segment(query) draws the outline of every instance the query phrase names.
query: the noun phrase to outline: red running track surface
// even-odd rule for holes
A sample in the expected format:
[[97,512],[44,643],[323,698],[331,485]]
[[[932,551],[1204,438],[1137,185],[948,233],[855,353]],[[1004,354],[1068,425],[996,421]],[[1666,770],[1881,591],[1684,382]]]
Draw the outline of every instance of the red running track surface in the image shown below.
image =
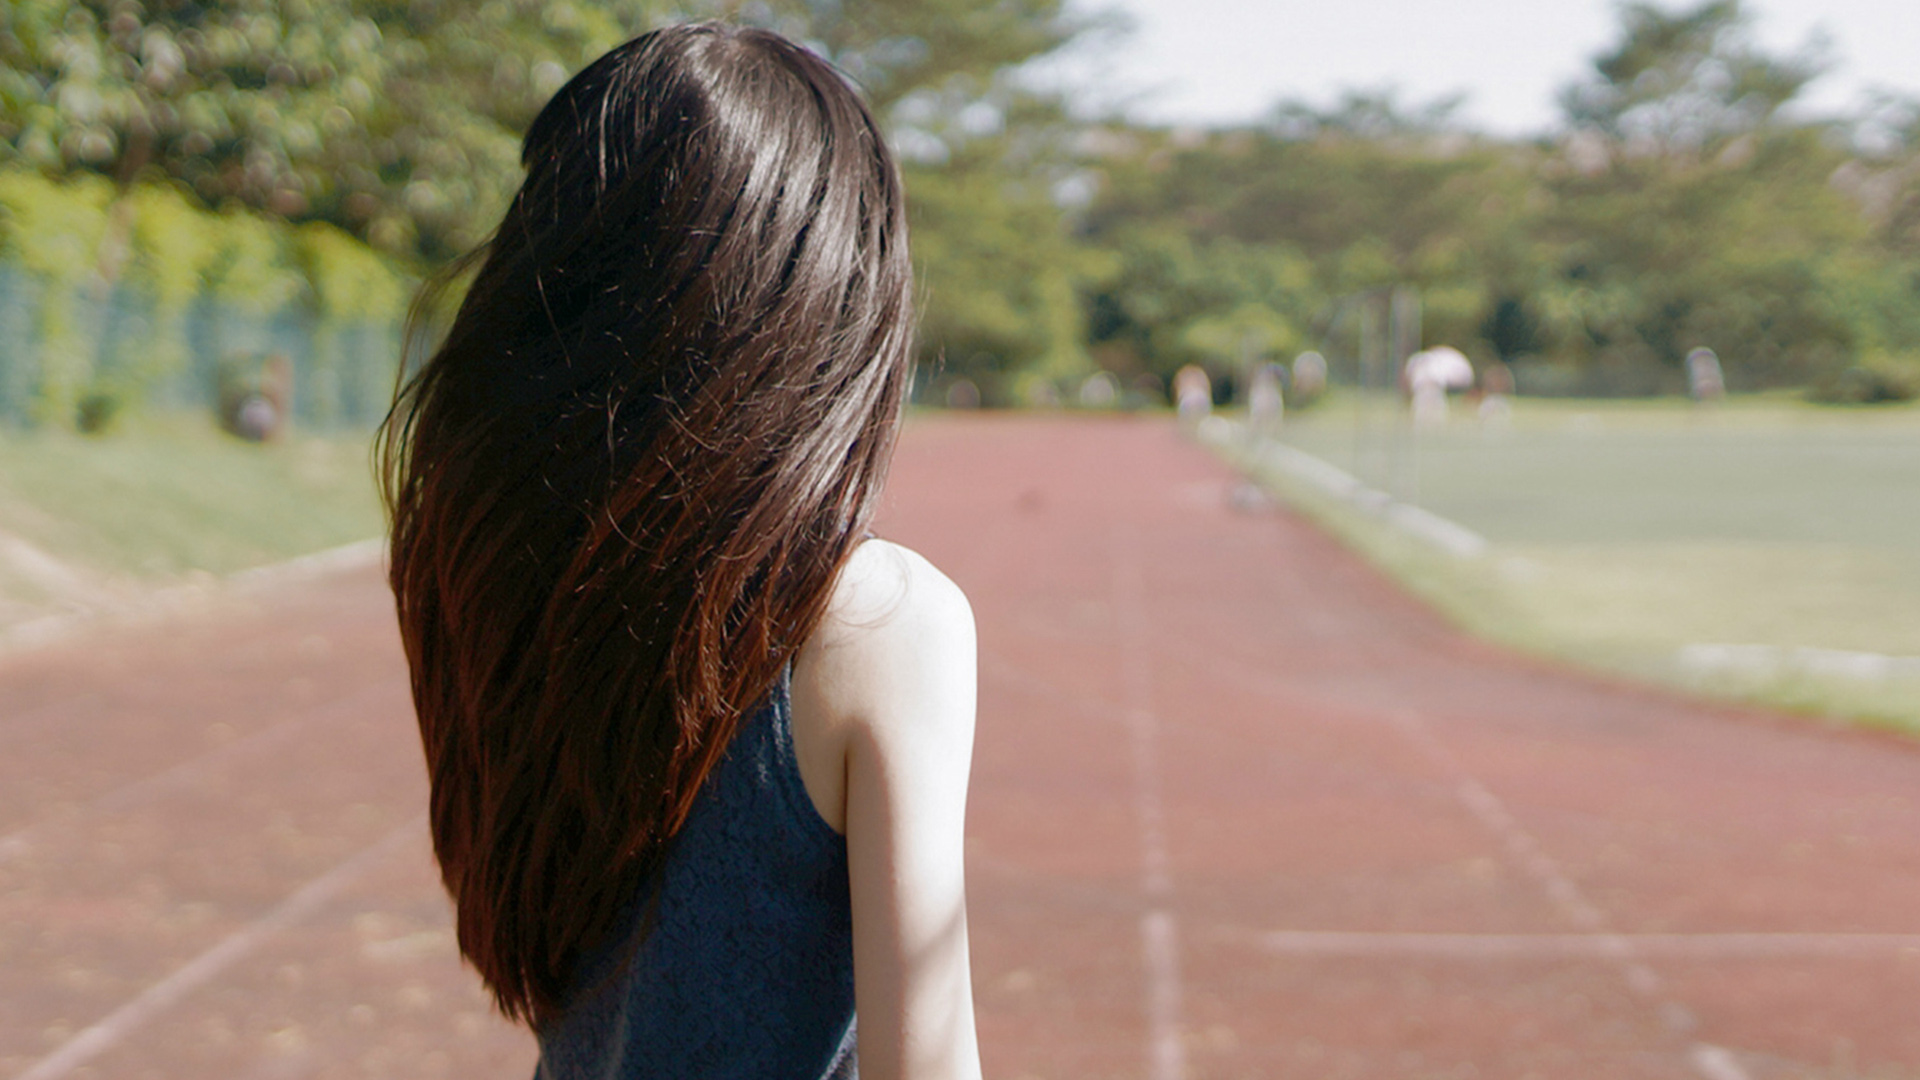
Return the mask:
[[[1679,699],[1522,659],[1465,638],[1283,509],[1235,509],[1231,474],[1159,419],[942,415],[915,421],[901,447],[880,529],[942,565],[971,595],[980,627],[982,701],[968,844],[976,987],[988,1075],[1026,1077],[1920,1078],[1920,754],[1908,743]],[[372,569],[230,598],[198,616],[111,630],[0,660],[0,1077],[526,1077],[531,1039],[498,1021],[458,957],[418,816],[425,793],[387,597]]]

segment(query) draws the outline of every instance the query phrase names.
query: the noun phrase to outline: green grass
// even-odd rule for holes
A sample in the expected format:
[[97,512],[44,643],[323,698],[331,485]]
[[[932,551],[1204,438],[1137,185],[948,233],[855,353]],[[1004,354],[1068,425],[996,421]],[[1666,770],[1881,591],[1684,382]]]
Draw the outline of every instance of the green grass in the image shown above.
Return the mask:
[[1517,401],[1510,425],[1488,428],[1458,405],[1448,427],[1417,435],[1397,424],[1387,404],[1348,398],[1289,417],[1281,439],[1486,536],[1492,548],[1482,559],[1455,560],[1283,475],[1262,478],[1472,631],[1527,649],[1711,693],[1920,730],[1920,685],[1902,680],[1871,682],[1798,673],[1768,677],[1704,676],[1678,667],[1677,650],[1699,642],[1920,655],[1920,409],[1858,410],[1822,408],[1775,398],[1734,400],[1708,411],[1680,402]]
[[294,436],[281,443],[254,446],[224,434],[198,416],[141,417],[102,437],[46,432],[0,434],[0,527],[68,563],[112,579],[160,582],[199,572],[223,574],[381,534],[382,519],[372,482],[367,436]]

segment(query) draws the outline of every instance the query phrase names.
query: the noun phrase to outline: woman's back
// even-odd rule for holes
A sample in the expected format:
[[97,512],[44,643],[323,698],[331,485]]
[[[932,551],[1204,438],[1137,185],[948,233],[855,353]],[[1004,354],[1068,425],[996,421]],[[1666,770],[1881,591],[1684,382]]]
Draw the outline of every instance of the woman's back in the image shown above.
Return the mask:
[[[974,650],[971,612],[960,589],[914,551],[872,539],[859,547],[835,582],[828,616],[738,735],[707,783],[658,880],[654,907],[634,910],[622,938],[589,961],[566,1012],[543,1036],[541,1080],[626,1077],[856,1076],[854,990],[871,1022],[863,1042],[872,1075],[977,1076],[960,865],[974,705]],[[933,1021],[914,1039],[909,1014]]]
[[783,675],[762,707],[744,722],[720,766],[709,776],[655,883],[631,912],[624,934],[580,966],[580,984],[565,1014],[541,1036],[540,1080],[598,1080],[630,1077],[712,1079],[853,1076],[853,953],[845,838],[822,820],[809,797],[794,756],[788,679]]

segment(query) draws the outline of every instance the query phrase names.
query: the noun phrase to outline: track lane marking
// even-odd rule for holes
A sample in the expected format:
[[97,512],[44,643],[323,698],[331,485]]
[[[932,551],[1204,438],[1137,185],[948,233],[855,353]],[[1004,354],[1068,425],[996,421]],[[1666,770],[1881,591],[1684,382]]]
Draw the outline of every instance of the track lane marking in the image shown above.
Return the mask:
[[1920,954],[1920,934],[1832,933],[1755,933],[1529,934],[1280,930],[1256,934],[1260,947],[1280,955],[1345,958],[1427,958],[1471,960],[1618,959],[1623,945],[1629,955],[1678,959],[1878,959]]
[[1177,922],[1171,908],[1173,886],[1159,773],[1159,721],[1155,710],[1152,660],[1147,645],[1150,634],[1138,536],[1130,526],[1120,525],[1113,532],[1110,596],[1113,607],[1123,706],[1133,764],[1135,807],[1141,846],[1141,889],[1148,906],[1140,921],[1142,957],[1146,980],[1149,1076],[1154,1080],[1185,1080],[1186,1064],[1182,1028],[1182,995]]
[[[1706,1080],[1752,1080],[1733,1054],[1726,1049],[1692,1038],[1698,1023],[1692,1012],[1666,991],[1664,981],[1644,960],[1631,937],[1612,929],[1605,916],[1520,823],[1497,796],[1473,775],[1433,732],[1425,717],[1415,710],[1384,705],[1364,713],[1383,716],[1438,771],[1459,803],[1502,843],[1510,858],[1532,877],[1564,916],[1595,942],[1596,954],[1615,964],[1629,988],[1642,998],[1674,1035],[1686,1041],[1686,1061]],[[1308,696],[1290,693],[1253,673],[1197,650],[1182,650],[1205,666],[1226,674],[1250,690],[1297,707],[1313,704]]]
[[1479,781],[1437,736],[1423,715],[1410,709],[1388,709],[1387,721],[1418,749],[1452,786],[1456,799],[1502,843],[1511,857],[1541,887],[1565,916],[1592,938],[1605,957],[1617,966],[1628,986],[1652,1007],[1673,1034],[1687,1041],[1687,1061],[1707,1080],[1751,1080],[1731,1051],[1694,1038],[1697,1021],[1691,1012],[1667,991],[1663,980],[1647,963],[1631,938],[1614,930],[1600,908],[1594,904],[1497,797]]
[[425,827],[425,814],[420,814],[390,832],[386,836],[299,888],[275,907],[235,931],[95,1023],[75,1034],[50,1054],[16,1076],[13,1080],[58,1080],[106,1052],[277,935],[313,915],[367,871],[408,842],[418,840]]
[[[1407,732],[1407,716],[1388,712],[1395,726],[1431,755],[1436,749],[1453,782],[1451,792],[1473,817],[1496,834],[1510,854],[1582,932],[1564,935],[1410,935],[1301,931],[1275,931],[1274,951],[1290,955],[1421,955],[1480,960],[1533,951],[1548,959],[1595,960],[1617,965],[1630,988],[1649,1002],[1672,1032],[1685,1037],[1697,1024],[1690,1012],[1664,992],[1664,983],[1645,959],[1874,958],[1920,951],[1920,934],[1861,934],[1838,932],[1628,934],[1609,929],[1604,917],[1493,793],[1465,771],[1416,715],[1416,731]],[[1041,697],[1089,716],[1111,717],[1106,707],[1126,715],[1126,708],[1066,692],[1051,680],[1000,654],[983,654],[982,673],[1009,691]],[[1249,690],[1297,709],[1321,710],[1357,719],[1389,710],[1359,708],[1277,684],[1198,649],[1180,649],[1191,661],[1228,673]],[[1752,1080],[1736,1056],[1724,1047],[1689,1038],[1685,1046],[1685,1061],[1703,1080]]]

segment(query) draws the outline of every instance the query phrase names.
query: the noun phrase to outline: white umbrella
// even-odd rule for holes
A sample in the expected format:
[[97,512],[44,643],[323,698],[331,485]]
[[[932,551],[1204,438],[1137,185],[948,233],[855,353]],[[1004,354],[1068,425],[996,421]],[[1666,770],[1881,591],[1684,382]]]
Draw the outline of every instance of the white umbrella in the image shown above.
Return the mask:
[[1439,346],[1413,354],[1406,362],[1406,376],[1409,387],[1417,387],[1424,383],[1447,389],[1459,389],[1471,386],[1474,381],[1474,371],[1468,358],[1458,350],[1449,346]]

